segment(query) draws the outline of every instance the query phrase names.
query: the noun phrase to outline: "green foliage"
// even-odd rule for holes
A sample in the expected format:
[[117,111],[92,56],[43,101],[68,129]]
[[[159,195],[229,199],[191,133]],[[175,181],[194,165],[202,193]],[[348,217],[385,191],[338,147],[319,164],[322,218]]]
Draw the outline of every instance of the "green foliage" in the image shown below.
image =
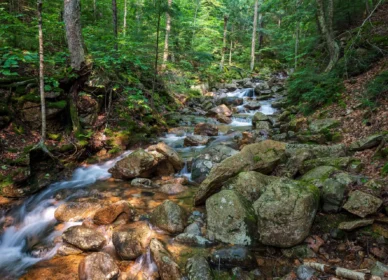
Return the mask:
[[384,71],[378,75],[371,81],[367,84],[367,87],[362,99],[362,101],[365,106],[374,107],[378,105],[379,98],[381,98],[384,94],[388,93],[388,71]]
[[9,47],[0,48],[0,57],[1,55],[0,64],[0,74],[6,76],[20,76],[16,71],[20,66],[22,64],[32,65],[36,65],[38,61],[38,57],[37,53],[32,53],[28,51],[24,51],[17,49],[12,49]]
[[388,161],[383,167],[381,170],[381,174],[384,176],[387,176],[388,174]]
[[288,99],[289,103],[295,104],[296,103],[301,105],[301,110],[305,113],[309,113],[320,106],[326,105],[338,100],[340,92],[344,88],[341,80],[334,72],[328,73],[317,73],[311,68],[307,68],[296,72],[292,75],[288,81],[288,92],[289,90]]

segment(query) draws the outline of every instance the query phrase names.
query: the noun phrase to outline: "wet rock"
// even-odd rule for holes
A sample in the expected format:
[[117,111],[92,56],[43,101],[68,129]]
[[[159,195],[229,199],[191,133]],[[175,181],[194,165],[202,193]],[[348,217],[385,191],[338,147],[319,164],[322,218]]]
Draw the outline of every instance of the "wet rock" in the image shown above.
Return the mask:
[[373,224],[374,220],[372,219],[367,219],[365,220],[359,220],[348,222],[343,222],[339,224],[338,228],[342,230],[351,231],[358,228],[367,226]]
[[184,145],[185,147],[198,146],[206,145],[209,141],[209,137],[205,136],[197,135],[189,135],[191,136],[187,136],[184,140]]
[[272,121],[269,116],[264,114],[261,112],[256,112],[252,119],[252,124],[253,128],[256,128],[256,123],[263,122],[267,122],[272,125]]
[[54,214],[55,217],[59,222],[80,221],[90,217],[94,216],[97,210],[101,209],[101,204],[96,202],[66,202],[68,203],[61,204],[56,210]]
[[155,226],[170,233],[179,233],[183,232],[185,226],[186,220],[186,215],[184,209],[178,205],[171,201],[165,200],[162,204],[155,208],[151,214],[150,218],[150,222]]
[[272,130],[272,126],[270,122],[264,121],[259,121],[255,123],[254,128],[257,130],[263,130],[270,131]]
[[184,164],[181,157],[180,156],[176,151],[169,146],[163,142],[161,142],[156,145],[152,146],[151,145],[148,149],[149,151],[153,151],[154,149],[166,157],[168,162],[171,163],[175,170],[175,171],[179,171],[183,168]]
[[154,156],[142,149],[139,149],[132,153],[126,157],[118,161],[113,168],[109,169],[109,171],[115,179],[130,179],[138,177],[150,177],[153,173],[156,162]]
[[250,101],[245,104],[244,103],[244,107],[248,109],[249,110],[256,110],[260,109],[261,105],[259,101],[258,101],[252,100],[254,101]]
[[67,229],[62,235],[62,239],[68,243],[76,247],[86,251],[92,251],[99,250],[105,245],[106,241],[105,237],[97,231],[83,226],[74,226]]
[[156,187],[150,179],[142,178],[136,178],[131,181],[131,186],[135,187],[144,188],[154,188]]
[[282,179],[275,181],[268,186],[262,195],[253,205],[257,215],[258,223],[258,231],[260,235],[260,242],[267,245],[285,248],[295,246],[304,240],[309,234],[311,226],[318,208],[319,200],[319,189],[311,185],[306,184],[288,179]]
[[120,201],[106,206],[96,211],[95,216],[94,214],[93,222],[98,225],[105,225],[113,223],[117,218],[120,215],[124,215],[126,221],[129,221],[133,219],[135,214],[135,211],[131,205],[126,201]]
[[226,124],[230,124],[232,121],[232,119],[231,118],[221,114],[218,114],[214,117],[216,118],[218,122]]
[[346,185],[334,179],[328,179],[324,181],[322,190],[323,210],[328,213],[332,212],[337,213],[341,208],[344,197]]
[[214,279],[212,272],[209,265],[207,261],[203,256],[196,255],[188,259],[188,260],[186,264],[186,273],[188,277],[189,280],[210,280]]
[[223,115],[227,117],[231,117],[232,115],[232,111],[225,105],[223,104],[209,110],[207,114],[209,116]]
[[191,179],[196,182],[199,183],[203,182],[215,164],[219,163],[225,159],[229,157],[238,153],[238,151],[227,146],[223,145],[216,145],[208,148],[201,152],[201,154],[194,159],[192,165],[192,172]]
[[372,135],[366,138],[361,139],[354,142],[350,145],[349,150],[352,151],[361,151],[375,147],[379,145],[383,139],[383,135],[381,134],[375,134],[377,135]]
[[150,241],[152,234],[152,232],[149,226],[146,222],[138,222],[130,224],[121,226],[115,229],[112,236],[112,240],[115,247],[117,253],[122,259],[129,260],[133,260],[145,253]]
[[207,219],[207,235],[210,240],[216,240],[228,243],[242,245],[250,245],[254,243],[256,234],[256,217],[253,209],[250,203],[242,196],[234,191],[228,190],[224,190],[212,196],[206,201]]
[[207,178],[202,183],[195,196],[195,205],[200,205],[204,203],[209,196],[221,189],[222,186],[225,181],[235,176],[239,173],[245,171],[256,171],[265,174],[271,173],[274,169],[285,156],[285,143],[270,140],[266,140],[261,142],[245,146],[240,153],[238,153],[226,159],[212,169]]
[[382,277],[384,279],[383,277],[386,277],[388,273],[388,265],[386,265],[382,263],[377,261],[375,265],[372,267],[371,271],[370,271],[372,275]]
[[58,249],[57,254],[61,256],[76,255],[83,253],[84,252],[80,249],[76,247],[66,243],[63,243]]
[[159,273],[162,280],[176,280],[182,278],[182,274],[178,265],[173,259],[168,251],[164,247],[162,243],[156,239],[152,239],[150,244],[150,248],[152,256],[158,268]]
[[193,222],[193,223],[189,225],[185,228],[184,233],[188,233],[189,234],[201,236],[202,235],[201,228],[198,222]]
[[278,178],[271,176],[264,175],[258,172],[252,171],[247,172],[242,172],[225,182],[223,189],[233,190],[238,193],[244,196],[248,201],[252,202],[256,201],[264,191],[265,187]]
[[235,97],[225,97],[221,99],[220,100],[218,103],[224,104],[228,106],[237,106],[242,105],[244,101],[243,98]]
[[188,190],[188,187],[182,185],[182,184],[176,183],[178,184],[165,184],[157,190],[163,193],[170,195],[178,194],[184,192]]
[[98,252],[87,256],[84,259],[79,265],[79,280],[90,280],[111,279],[117,279],[120,273],[120,269],[119,268],[113,259],[109,254],[102,252]]
[[374,214],[382,204],[382,200],[376,197],[366,193],[356,190],[349,195],[349,198],[343,207],[346,210],[351,213],[363,218],[367,216],[367,215]]
[[312,121],[309,126],[309,130],[314,133],[320,133],[324,132],[329,129],[337,127],[339,125],[339,121],[335,119],[319,119]]
[[222,267],[232,268],[234,267],[253,268],[256,264],[254,255],[246,247],[242,246],[232,246],[228,247],[219,249],[211,251],[210,260],[211,264],[217,267],[220,265]]
[[175,242],[183,244],[187,244],[193,246],[202,246],[200,247],[206,246],[210,246],[214,243],[201,236],[193,234],[187,233],[182,233],[178,235],[174,238],[174,240]]
[[215,125],[207,123],[200,123],[196,125],[194,129],[194,134],[198,135],[209,136],[217,136],[218,134],[218,129]]

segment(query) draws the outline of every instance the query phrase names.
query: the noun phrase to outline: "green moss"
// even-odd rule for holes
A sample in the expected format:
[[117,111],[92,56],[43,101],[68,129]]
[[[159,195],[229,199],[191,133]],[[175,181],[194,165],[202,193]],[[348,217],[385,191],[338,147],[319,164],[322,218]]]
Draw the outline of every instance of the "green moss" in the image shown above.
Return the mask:
[[388,161],[383,167],[381,170],[381,174],[384,176],[387,176],[388,174]]
[[65,100],[60,100],[62,101],[52,102],[48,102],[47,104],[47,108],[64,109],[67,105],[67,101]]
[[40,101],[40,96],[34,93],[31,93],[24,95],[20,97],[13,99],[15,100],[19,103],[30,102],[34,102],[39,103]]
[[253,162],[258,162],[262,160],[262,158],[260,156],[256,155],[255,155],[253,159],[255,161]]
[[56,134],[48,133],[47,135],[49,139],[56,141],[60,141],[60,140],[62,136],[61,134]]

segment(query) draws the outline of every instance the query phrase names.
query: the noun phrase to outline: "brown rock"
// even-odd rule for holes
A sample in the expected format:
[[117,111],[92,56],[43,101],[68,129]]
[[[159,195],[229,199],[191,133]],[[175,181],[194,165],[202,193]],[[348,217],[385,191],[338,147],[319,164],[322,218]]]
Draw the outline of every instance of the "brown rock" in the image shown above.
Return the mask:
[[87,256],[79,265],[79,280],[100,280],[105,279],[103,280],[117,279],[120,273],[119,268],[113,259],[109,254],[102,252],[98,252]]
[[218,134],[218,128],[214,125],[206,123],[200,123],[196,125],[194,129],[194,134],[198,135],[213,136],[217,136]]
[[182,278],[182,274],[178,265],[173,259],[168,251],[164,247],[162,243],[156,239],[152,239],[150,244],[150,248],[152,256],[158,268],[159,273],[162,280],[178,280]]
[[93,217],[97,210],[101,208],[101,207],[100,203],[92,202],[69,202],[61,205],[56,209],[55,214],[54,214],[56,219],[61,222],[78,221],[80,221],[90,217]]
[[94,223],[100,225],[105,225],[113,223],[117,218],[120,214],[125,214],[125,217],[127,221],[132,220],[135,213],[135,211],[129,203],[130,202],[124,201],[120,201],[113,204],[104,207],[96,211],[96,212],[93,219]]

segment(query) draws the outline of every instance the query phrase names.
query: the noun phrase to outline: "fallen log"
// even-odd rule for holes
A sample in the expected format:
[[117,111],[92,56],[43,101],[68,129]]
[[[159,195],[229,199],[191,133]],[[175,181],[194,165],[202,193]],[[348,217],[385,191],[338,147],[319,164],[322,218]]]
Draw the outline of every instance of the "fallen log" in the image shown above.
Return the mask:
[[311,262],[305,262],[304,265],[308,267],[313,268],[314,270],[326,273],[331,274],[348,279],[357,280],[382,280],[381,277],[371,275],[369,271],[364,273],[365,272],[360,272],[351,270],[344,268],[333,266],[331,266],[319,263]]

